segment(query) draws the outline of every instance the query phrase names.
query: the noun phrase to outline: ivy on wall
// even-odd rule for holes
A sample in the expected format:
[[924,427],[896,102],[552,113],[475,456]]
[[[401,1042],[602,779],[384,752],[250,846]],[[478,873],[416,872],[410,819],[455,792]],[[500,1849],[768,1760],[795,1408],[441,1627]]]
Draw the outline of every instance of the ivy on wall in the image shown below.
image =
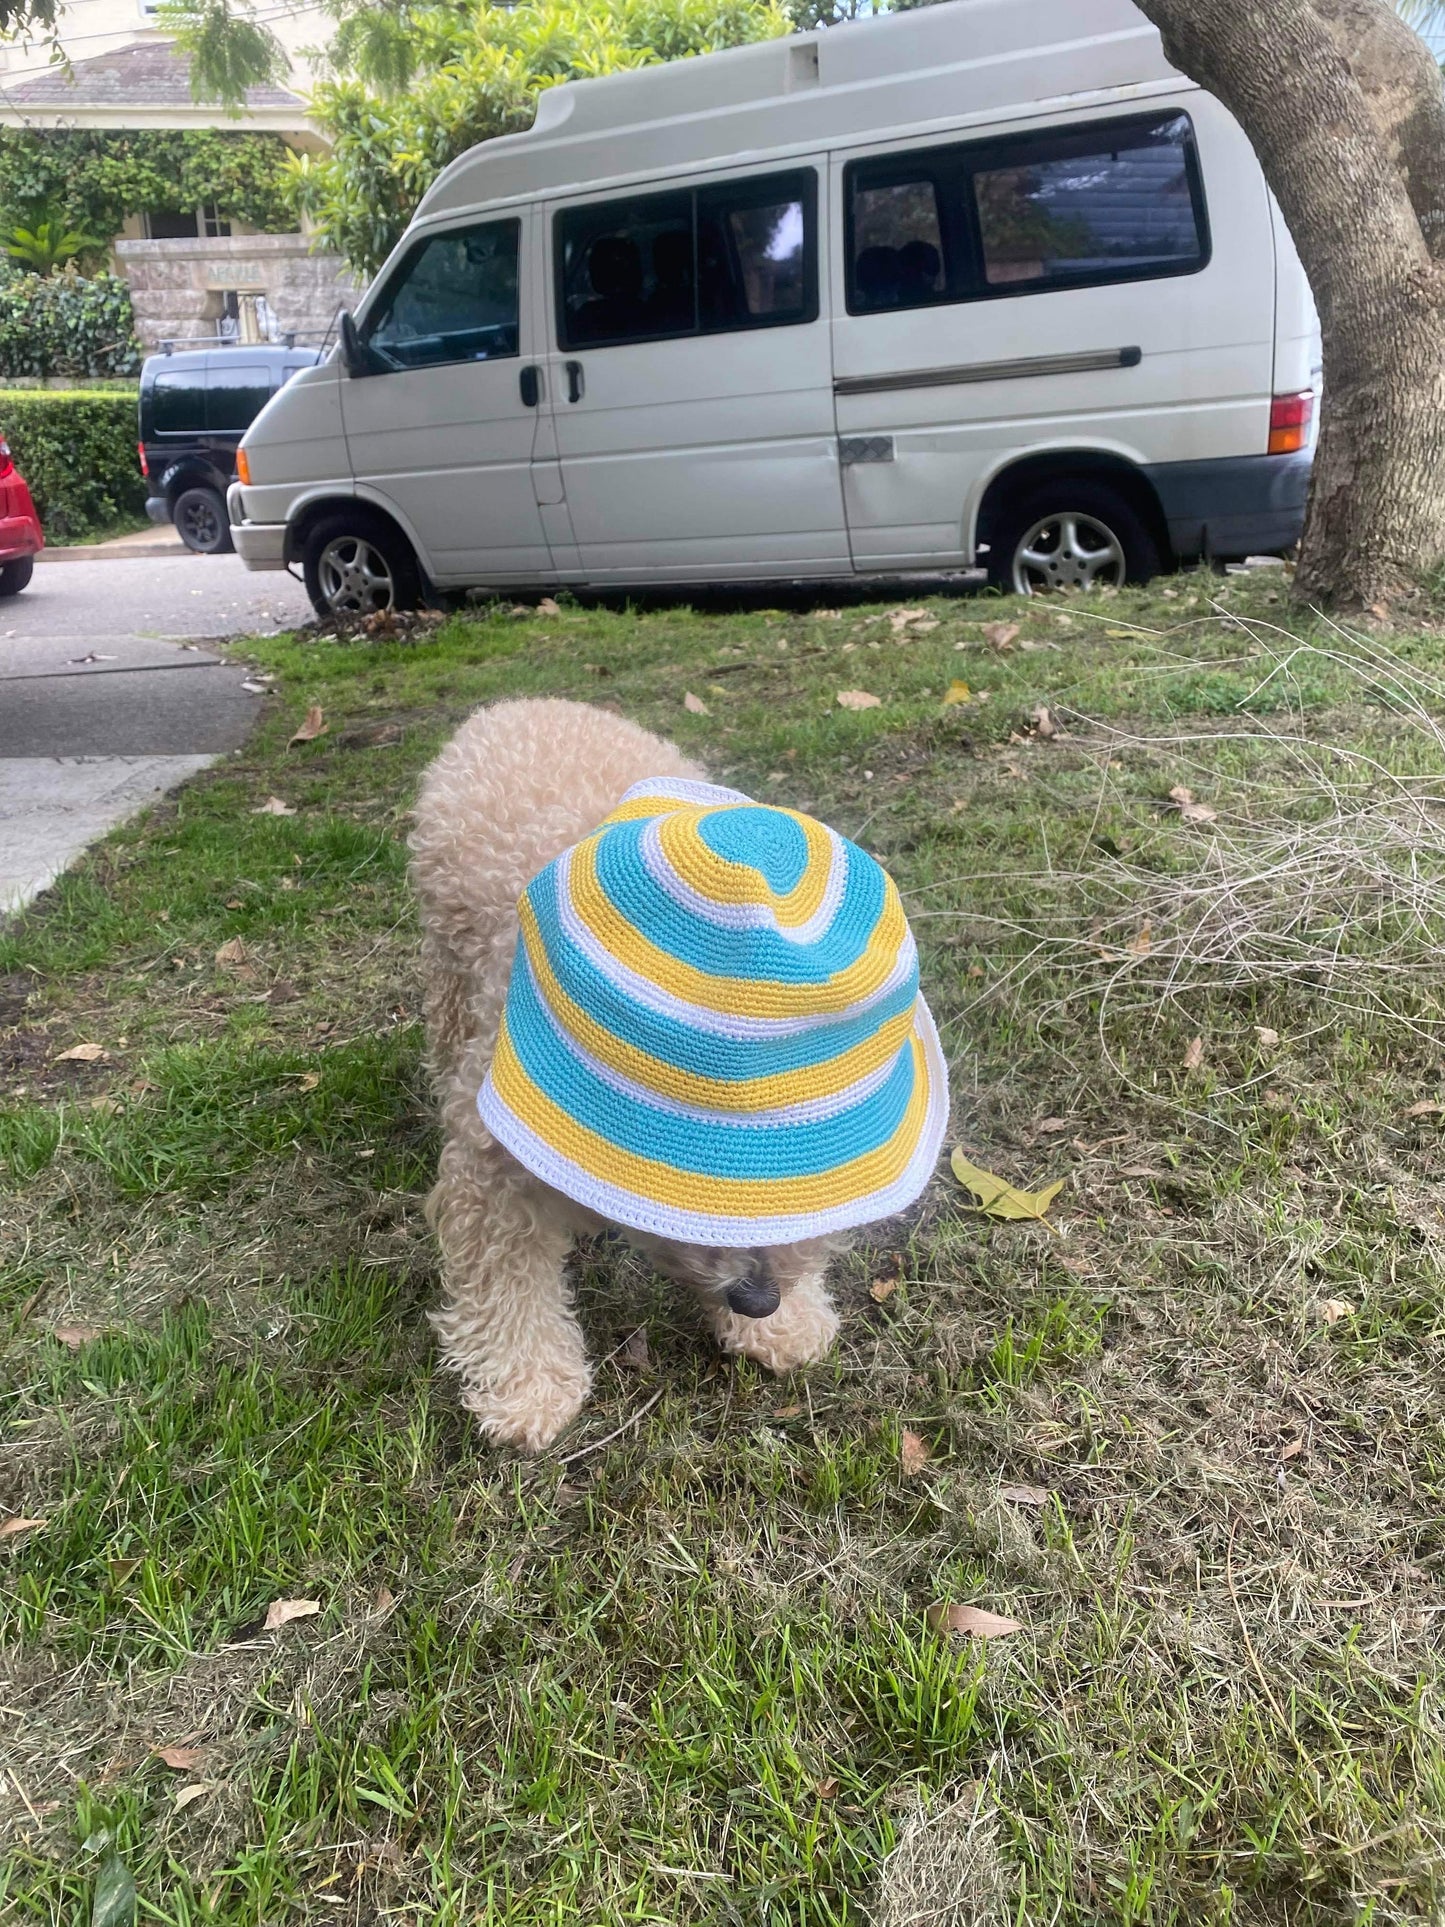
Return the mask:
[[0,382],[24,378],[90,380],[134,375],[141,367],[128,285],[122,278],[106,273],[87,278],[70,269],[43,276],[32,274],[0,275]]
[[287,146],[279,135],[205,130],[136,131],[0,129],[0,225],[22,224],[28,211],[43,207],[61,217],[67,227],[106,238],[118,234],[127,216],[145,209],[191,209],[215,203],[223,216],[271,233],[295,232],[296,222],[285,187]]

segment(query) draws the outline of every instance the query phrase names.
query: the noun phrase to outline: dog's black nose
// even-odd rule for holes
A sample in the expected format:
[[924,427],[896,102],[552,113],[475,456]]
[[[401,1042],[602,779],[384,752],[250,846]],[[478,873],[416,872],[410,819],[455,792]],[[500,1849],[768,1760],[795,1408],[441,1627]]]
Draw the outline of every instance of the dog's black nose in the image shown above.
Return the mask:
[[780,1303],[780,1292],[765,1258],[750,1259],[748,1271],[730,1286],[727,1293],[727,1301],[730,1309],[739,1315],[754,1318],[765,1318],[777,1310]]

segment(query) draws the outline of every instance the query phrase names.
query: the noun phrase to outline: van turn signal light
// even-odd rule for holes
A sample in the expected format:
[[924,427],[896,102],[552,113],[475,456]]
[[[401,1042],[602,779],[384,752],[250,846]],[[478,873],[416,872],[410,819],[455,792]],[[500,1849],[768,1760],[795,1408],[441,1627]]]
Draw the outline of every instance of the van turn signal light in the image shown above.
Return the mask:
[[[236,470],[237,478],[243,486],[249,486],[251,482],[248,456],[243,447],[237,450],[236,461]],[[1272,426],[1271,433],[1271,452],[1273,452],[1274,439]]]
[[1267,452],[1272,455],[1300,452],[1307,446],[1314,408],[1313,390],[1299,393],[1275,396],[1271,406]]

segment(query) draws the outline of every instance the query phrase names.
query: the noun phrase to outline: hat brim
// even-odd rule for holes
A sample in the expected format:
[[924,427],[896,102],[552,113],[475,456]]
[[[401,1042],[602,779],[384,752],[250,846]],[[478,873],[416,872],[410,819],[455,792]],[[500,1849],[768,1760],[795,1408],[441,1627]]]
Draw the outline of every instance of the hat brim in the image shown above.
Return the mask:
[[[496,1062],[477,1096],[479,1114],[491,1134],[541,1181],[614,1224],[685,1243],[718,1248],[741,1248],[787,1244],[880,1221],[909,1207],[925,1189],[935,1169],[948,1121],[948,1075],[937,1031],[922,996],[917,997],[912,1033],[905,1046],[914,1058],[914,1092],[901,1125],[887,1144],[835,1172],[815,1174],[812,1183],[751,1181],[747,1186],[696,1177],[624,1152],[582,1129],[533,1089],[527,1093],[528,1122],[498,1089]],[[704,1193],[721,1208],[693,1208],[682,1195]],[[797,1198],[799,1208],[771,1208],[779,1201],[812,1189],[820,1195]],[[508,1068],[513,1076],[521,1070],[514,1058]],[[734,1133],[740,1126],[731,1119],[725,1128]]]

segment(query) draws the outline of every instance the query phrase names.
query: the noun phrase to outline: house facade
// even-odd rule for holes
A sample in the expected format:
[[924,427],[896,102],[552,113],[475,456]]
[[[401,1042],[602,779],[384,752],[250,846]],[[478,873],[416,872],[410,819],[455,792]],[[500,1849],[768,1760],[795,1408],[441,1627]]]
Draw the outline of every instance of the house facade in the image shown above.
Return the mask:
[[[203,129],[275,134],[297,152],[317,151],[324,145],[307,118],[305,96],[314,78],[307,50],[325,43],[333,23],[321,6],[262,6],[258,14],[280,39],[291,65],[285,83],[251,88],[238,116],[192,97],[188,59],[155,24],[155,0],[73,0],[63,10],[60,41],[66,62],[55,62],[45,44],[0,41],[0,127],[118,131]],[[340,257],[315,251],[305,232],[258,234],[214,204],[133,209],[113,242],[114,264],[130,285],[138,335],[147,352],[170,343],[294,338],[318,342],[358,290]]]

